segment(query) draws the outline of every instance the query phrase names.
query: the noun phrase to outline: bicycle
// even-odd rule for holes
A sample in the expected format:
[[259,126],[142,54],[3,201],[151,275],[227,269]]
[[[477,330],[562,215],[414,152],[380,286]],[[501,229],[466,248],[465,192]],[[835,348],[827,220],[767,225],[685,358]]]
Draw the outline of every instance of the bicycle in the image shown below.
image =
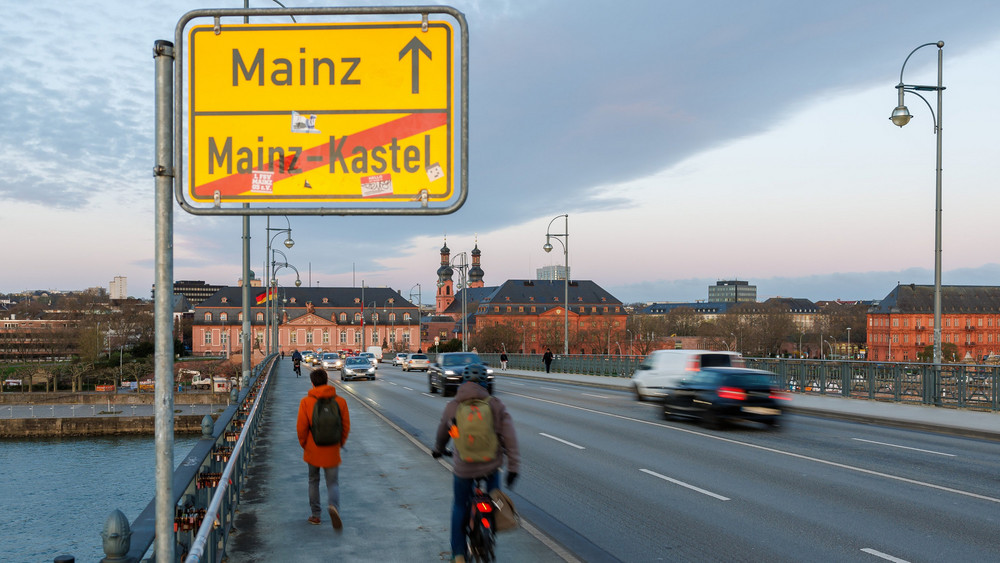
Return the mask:
[[[466,520],[465,531],[467,550],[471,561],[490,563],[495,561],[495,528],[494,503],[486,489],[487,483],[486,476],[473,479],[473,492],[470,499],[469,515]],[[452,450],[446,450],[440,454],[448,458],[453,455]]]

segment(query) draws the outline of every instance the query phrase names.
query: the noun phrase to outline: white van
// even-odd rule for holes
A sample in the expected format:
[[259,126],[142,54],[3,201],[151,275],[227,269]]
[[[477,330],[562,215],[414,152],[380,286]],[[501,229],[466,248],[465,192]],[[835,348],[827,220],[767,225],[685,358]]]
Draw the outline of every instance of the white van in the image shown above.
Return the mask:
[[670,349],[653,351],[636,369],[632,377],[637,400],[661,399],[664,395],[664,390],[674,386],[686,377],[689,377],[704,367],[745,367],[741,354],[737,352],[698,350]]
[[383,355],[383,351],[381,346],[369,346],[366,351],[371,354],[378,361],[375,363],[381,362]]

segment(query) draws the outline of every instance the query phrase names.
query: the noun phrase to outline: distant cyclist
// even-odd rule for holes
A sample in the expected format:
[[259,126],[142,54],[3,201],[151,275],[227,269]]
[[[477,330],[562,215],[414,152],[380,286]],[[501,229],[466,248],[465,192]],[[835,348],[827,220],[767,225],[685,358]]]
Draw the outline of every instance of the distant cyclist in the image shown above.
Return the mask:
[[[452,561],[464,563],[467,557],[465,523],[476,478],[486,478],[487,490],[499,489],[499,471],[506,457],[507,461],[506,484],[510,489],[518,476],[520,457],[513,421],[503,402],[498,398],[490,396],[486,388],[487,383],[486,368],[481,365],[469,365],[463,371],[463,382],[456,392],[455,398],[446,405],[436,433],[435,445],[432,455],[436,458],[441,457],[450,438],[455,438],[456,451],[453,457],[454,473],[453,485],[454,497],[451,527],[451,537]],[[463,456],[462,438],[457,437],[462,424],[456,418],[461,416],[473,418],[477,413],[487,411],[482,406],[484,401],[492,419],[492,429],[497,438],[495,451],[488,455],[491,459],[481,461],[469,454]]]
[[301,375],[300,365],[302,360],[302,355],[296,348],[291,357],[293,365],[293,369],[297,376],[297,377]]

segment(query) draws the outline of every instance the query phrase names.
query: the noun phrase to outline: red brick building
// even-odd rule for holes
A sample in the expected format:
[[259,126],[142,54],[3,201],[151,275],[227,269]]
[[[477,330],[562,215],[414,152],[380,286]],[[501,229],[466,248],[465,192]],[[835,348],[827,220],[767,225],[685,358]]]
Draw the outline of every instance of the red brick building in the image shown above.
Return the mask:
[[[472,261],[467,274],[469,287],[455,291],[449,248],[445,244],[441,250],[441,261],[438,270],[437,315],[455,319],[449,337],[462,339],[462,302],[464,293],[466,322],[472,342],[484,341],[489,333],[502,332],[503,347],[510,352],[538,354],[550,347],[555,354],[563,350],[566,317],[564,307],[568,306],[570,354],[618,353],[625,341],[627,312],[619,300],[590,280],[570,280],[568,290],[569,304],[565,303],[565,280],[508,280],[498,286],[485,286],[479,244],[471,251]],[[501,349],[484,349],[483,352],[499,352]],[[495,345],[496,337],[488,340]]]
[[[869,310],[867,317],[868,359],[875,361],[918,361],[918,355],[934,343],[934,287],[930,285],[899,284],[880,303]],[[943,354],[943,362],[980,362],[1000,352],[1000,286],[946,286],[941,287],[942,349],[956,348],[953,354]]]
[[[294,350],[343,350],[362,351],[369,346],[378,345],[387,351],[417,351],[419,344],[419,309],[391,288],[279,288],[277,297],[271,301],[276,305],[279,319],[277,349],[289,354]],[[194,355],[230,356],[241,353],[242,311],[242,287],[225,287],[195,307],[192,331],[192,351]],[[256,354],[264,350],[266,341],[264,293],[263,288],[251,288],[251,344]]]

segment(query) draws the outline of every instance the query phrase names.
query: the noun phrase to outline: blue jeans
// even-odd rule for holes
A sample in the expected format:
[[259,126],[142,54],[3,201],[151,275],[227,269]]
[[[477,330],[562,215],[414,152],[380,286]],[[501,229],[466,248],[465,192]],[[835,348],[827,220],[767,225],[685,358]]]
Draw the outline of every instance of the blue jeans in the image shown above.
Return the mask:
[[[466,540],[465,525],[468,520],[472,494],[474,489],[475,479],[455,476],[453,484],[454,500],[451,527],[451,542],[452,556],[461,555],[466,556]],[[495,471],[486,477],[486,490],[491,491],[499,488],[499,472]]]
[[[321,513],[320,497],[319,488],[320,468],[307,463],[309,469],[308,473],[309,477],[308,485],[309,503],[312,516],[319,517]],[[339,467],[331,467],[327,468],[322,468],[325,478],[328,495],[328,505],[334,506],[339,510]]]

